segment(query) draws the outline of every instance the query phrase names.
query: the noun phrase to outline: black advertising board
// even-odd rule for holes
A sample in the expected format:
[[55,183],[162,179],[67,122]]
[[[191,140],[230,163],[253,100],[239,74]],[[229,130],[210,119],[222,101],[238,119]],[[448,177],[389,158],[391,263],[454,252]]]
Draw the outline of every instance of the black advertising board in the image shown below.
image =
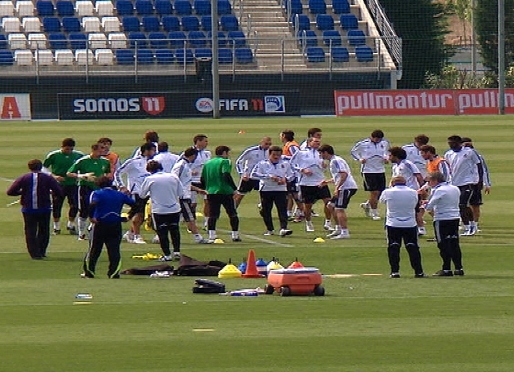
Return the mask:
[[[98,119],[161,118],[199,117],[211,117],[213,110],[212,94],[203,92],[171,93],[143,93],[93,92],[95,93],[58,94],[59,118],[63,120]],[[298,91],[276,92],[252,91],[228,91],[220,93],[220,113],[221,117],[254,116],[300,116],[300,100]]]

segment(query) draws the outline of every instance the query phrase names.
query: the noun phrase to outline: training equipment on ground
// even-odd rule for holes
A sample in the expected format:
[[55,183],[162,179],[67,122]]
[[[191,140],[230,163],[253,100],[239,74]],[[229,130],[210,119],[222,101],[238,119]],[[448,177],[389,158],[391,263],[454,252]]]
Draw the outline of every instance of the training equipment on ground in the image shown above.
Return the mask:
[[323,243],[326,241],[323,239],[324,238],[318,237],[314,239],[313,242],[318,243]]
[[237,267],[231,263],[231,260],[229,260],[229,263],[221,269],[218,273],[218,278],[224,279],[229,278],[240,278],[242,275],[241,271],[239,271]]
[[208,293],[206,294],[215,293],[226,293],[225,284],[218,282],[206,279],[196,279],[195,281],[195,285],[192,289],[193,293]]
[[265,288],[265,293],[268,294],[278,293],[282,296],[299,295],[309,295],[313,294],[317,296],[324,296],[325,290],[323,286],[321,286],[323,280],[318,268],[313,267],[303,267],[305,268],[272,270],[268,275],[268,284]]
[[247,263],[246,264],[245,271],[242,275],[243,278],[261,278],[264,276],[260,274],[258,269],[256,265],[255,254],[254,250],[250,249],[248,253]]

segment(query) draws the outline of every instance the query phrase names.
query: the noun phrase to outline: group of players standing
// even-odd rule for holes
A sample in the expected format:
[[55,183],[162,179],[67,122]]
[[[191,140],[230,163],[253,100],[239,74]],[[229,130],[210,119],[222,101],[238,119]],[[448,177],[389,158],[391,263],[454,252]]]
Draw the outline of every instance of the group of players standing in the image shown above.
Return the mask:
[[[348,164],[329,144],[321,144],[322,132],[321,128],[310,128],[307,134],[307,139],[300,144],[295,141],[293,130],[285,130],[280,133],[281,146],[273,146],[271,137],[263,137],[259,144],[245,149],[234,162],[240,180],[237,186],[231,176],[230,148],[223,146],[216,147],[214,158],[208,148],[208,137],[202,134],[196,135],[191,146],[179,156],[171,153],[166,142],[160,142],[156,131],[145,132],[145,143],[136,150],[132,157],[121,163],[118,155],[111,151],[112,140],[103,137],[91,146],[91,154],[85,155],[74,149],[75,143],[71,138],[64,139],[61,148],[48,154],[43,165],[61,185],[63,194],[55,193],[53,203],[53,234],[61,233],[60,216],[65,197],[70,205],[66,229],[80,240],[86,240],[89,218],[98,225],[100,220],[116,214],[115,222],[120,224],[122,204],[132,205],[129,214],[131,226],[123,237],[131,243],[145,244],[140,232],[143,222],[146,202],[150,199],[153,225],[163,252],[162,261],[180,258],[180,216],[186,223],[197,244],[208,244],[217,239],[216,223],[223,205],[230,220],[232,241],[241,241],[237,209],[245,194],[253,190],[260,191],[260,212],[266,229],[265,236],[275,234],[272,213],[273,204],[277,209],[280,227],[278,235],[287,236],[294,232],[288,228],[288,221],[304,221],[306,232],[315,232],[312,207],[316,201],[323,200],[324,227],[331,239],[346,239],[350,237],[346,212],[350,199],[359,189]],[[488,193],[491,185],[485,160],[474,150],[470,139],[453,136],[448,138],[450,149],[440,158],[426,135],[415,136],[414,143],[400,147],[391,147],[381,130],[374,130],[369,137],[357,142],[350,151],[352,158],[360,163],[365,191],[369,192],[369,199],[360,205],[372,220],[380,220],[378,209],[380,195],[386,188],[385,164],[392,162],[392,177],[404,177],[408,186],[423,196],[430,172],[440,172],[446,181],[460,188],[460,215],[466,229],[462,235],[474,235],[478,230],[482,187]],[[97,240],[91,233],[90,251],[84,265],[85,276],[94,276],[94,268],[104,242],[109,252],[120,248],[108,248],[116,243],[111,230],[104,230]],[[132,195],[131,202],[121,198],[107,209],[98,207],[116,199],[111,194],[104,200],[99,199],[101,193],[94,191],[110,187],[113,182],[119,193]],[[195,223],[197,201],[203,199],[204,225],[209,235],[204,239]],[[416,221],[419,235],[426,234],[421,210],[417,209]],[[110,278],[118,275],[119,259],[113,258],[109,271]],[[328,184],[334,184],[332,197]],[[171,253],[168,232],[173,246]],[[331,178],[324,177],[327,170]],[[97,214],[100,208],[105,215]]]

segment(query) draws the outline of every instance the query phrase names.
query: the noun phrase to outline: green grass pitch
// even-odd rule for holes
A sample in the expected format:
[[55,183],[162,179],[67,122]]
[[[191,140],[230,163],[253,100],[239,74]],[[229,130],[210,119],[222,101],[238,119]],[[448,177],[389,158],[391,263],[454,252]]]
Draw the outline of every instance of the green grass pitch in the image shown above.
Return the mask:
[[[84,280],[79,277],[86,244],[66,234],[51,238],[47,261],[31,261],[26,253],[19,206],[6,206],[15,200],[0,193],[0,371],[13,372],[155,372],[174,371],[245,372],[268,371],[322,372],[453,371],[514,371],[514,296],[512,212],[514,208],[512,165],[512,116],[317,118],[271,118],[206,120],[70,121],[1,122],[0,131],[0,175],[4,190],[12,179],[25,172],[28,159],[44,157],[48,151],[59,147],[62,138],[70,136],[77,140],[77,149],[87,152],[93,141],[106,135],[114,140],[113,149],[125,159],[140,142],[146,130],[156,130],[178,153],[191,144],[193,134],[207,133],[211,150],[222,144],[232,147],[232,160],[246,147],[268,134],[277,145],[281,129],[294,129],[301,141],[310,126],[323,128],[323,143],[331,144],[348,161],[350,146],[380,127],[395,146],[410,143],[415,135],[425,132],[441,155],[447,149],[446,138],[453,134],[471,137],[488,162],[493,182],[492,193],[485,198],[478,236],[461,238],[465,277],[413,279],[406,253],[402,251],[402,279],[390,280],[383,223],[366,219],[358,206],[367,196],[361,188],[348,208],[351,240],[313,243],[314,238],[322,235],[322,218],[313,219],[318,232],[306,234],[303,224],[290,224],[295,234],[286,238],[261,236],[265,228],[257,212],[257,192],[250,193],[240,207],[242,243],[205,246],[193,245],[191,236],[182,229],[183,253],[202,260],[219,259],[240,264],[251,248],[263,259],[279,258],[286,265],[297,257],[304,265],[317,267],[325,274],[354,274],[345,278],[325,278],[326,297],[234,297],[192,294],[194,277],[174,277],[167,279],[125,276],[116,281],[106,279],[106,253],[99,262],[98,279]],[[144,266],[150,262],[132,260],[132,254],[159,253],[158,245],[138,246],[122,243],[123,267]],[[441,268],[436,244],[421,240],[424,269],[430,274]],[[265,286],[265,279],[223,279],[228,290]],[[74,304],[76,293],[92,293],[93,299],[89,305]],[[218,228],[228,230],[228,219],[222,215]],[[360,185],[357,163],[349,161]],[[426,217],[428,230],[432,234],[431,218]]]

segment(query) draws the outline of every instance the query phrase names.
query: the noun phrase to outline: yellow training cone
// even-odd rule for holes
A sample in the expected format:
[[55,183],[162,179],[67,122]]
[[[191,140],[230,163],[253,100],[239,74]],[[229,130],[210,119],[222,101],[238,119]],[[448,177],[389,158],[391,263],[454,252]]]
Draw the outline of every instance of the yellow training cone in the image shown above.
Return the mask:
[[222,239],[218,238],[214,240],[214,244],[224,244],[224,241]]
[[326,241],[323,239],[324,238],[318,237],[314,239],[313,242],[318,243],[323,243]]

